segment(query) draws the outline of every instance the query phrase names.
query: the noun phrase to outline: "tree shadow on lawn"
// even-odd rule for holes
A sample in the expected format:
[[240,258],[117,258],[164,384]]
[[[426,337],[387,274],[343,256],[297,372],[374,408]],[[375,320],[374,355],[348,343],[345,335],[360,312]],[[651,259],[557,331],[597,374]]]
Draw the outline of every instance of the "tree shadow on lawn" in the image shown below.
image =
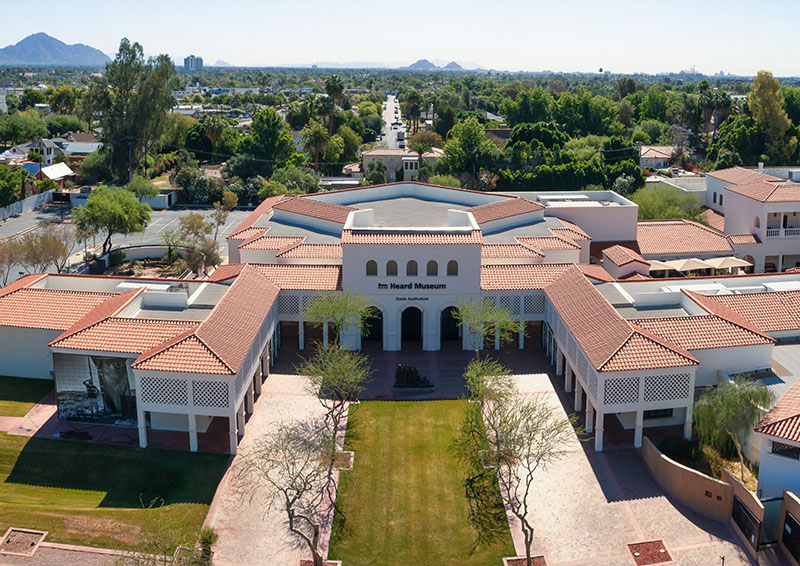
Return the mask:
[[163,499],[165,505],[180,503],[210,504],[218,484],[227,468],[228,456],[222,455],[121,447],[47,439],[30,438],[19,453],[5,483],[105,492],[105,496],[99,507],[138,508],[156,498]]

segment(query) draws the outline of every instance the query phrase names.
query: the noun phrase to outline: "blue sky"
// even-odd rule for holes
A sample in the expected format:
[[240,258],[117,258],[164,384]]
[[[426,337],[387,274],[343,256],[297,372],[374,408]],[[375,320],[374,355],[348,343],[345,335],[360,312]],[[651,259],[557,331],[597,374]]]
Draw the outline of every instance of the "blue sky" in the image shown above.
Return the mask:
[[549,1],[493,0],[386,1],[338,0],[231,0],[227,2],[199,0],[141,0],[131,2],[85,0],[41,17],[3,18],[0,22],[0,47],[41,30],[68,43],[86,43],[113,54],[122,36],[141,42],[147,54],[167,53],[179,60],[191,53],[202,56],[208,65],[219,59],[238,65],[264,65],[301,64],[322,61],[373,61],[406,65],[420,58],[477,62],[483,67],[510,70],[596,71],[599,67],[619,73],[676,71],[692,67],[709,74],[723,71],[750,75],[763,68],[781,76],[800,75],[795,28],[800,18],[800,2],[788,0],[743,1],[739,0],[674,0],[667,2],[572,0]]

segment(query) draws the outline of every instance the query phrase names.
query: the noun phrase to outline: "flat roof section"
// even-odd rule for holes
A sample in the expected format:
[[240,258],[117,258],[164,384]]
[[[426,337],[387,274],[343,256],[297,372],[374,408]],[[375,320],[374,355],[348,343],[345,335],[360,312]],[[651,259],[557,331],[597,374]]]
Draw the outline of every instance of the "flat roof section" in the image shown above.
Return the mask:
[[364,201],[349,204],[349,206],[360,209],[372,209],[374,213],[373,225],[377,227],[448,227],[448,210],[464,210],[467,206],[453,202],[433,201],[411,197],[401,197],[389,199]]

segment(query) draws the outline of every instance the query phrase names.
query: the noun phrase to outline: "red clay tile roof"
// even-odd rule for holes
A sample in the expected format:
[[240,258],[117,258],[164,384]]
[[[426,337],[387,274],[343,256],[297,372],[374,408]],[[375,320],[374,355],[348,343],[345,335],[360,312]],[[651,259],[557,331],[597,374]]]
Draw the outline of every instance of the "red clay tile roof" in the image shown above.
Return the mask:
[[341,289],[341,265],[308,265],[286,264],[251,264],[256,270],[282,289],[293,290],[336,290]]
[[678,255],[717,252],[732,252],[733,248],[726,238],[721,234],[712,229],[695,222],[684,220],[657,220],[653,221],[639,221],[637,227],[637,237],[640,253],[644,256],[653,256]]
[[710,208],[703,207],[703,210],[701,214],[702,218],[707,225],[721,233],[724,233],[724,229],[725,219],[724,215]]
[[519,243],[484,243],[481,249],[481,258],[541,258],[546,257],[542,253],[529,246]]
[[580,250],[580,247],[572,241],[566,238],[554,235],[553,237],[543,236],[519,236],[514,238],[517,242],[543,251],[550,250]]
[[628,320],[635,328],[643,328],[662,337],[668,341],[689,350],[737,347],[775,343],[773,339],[760,332],[755,332],[716,315],[703,315],[660,318],[651,318]]
[[273,205],[271,209],[284,211],[328,221],[341,224],[345,223],[350,212],[358,209],[327,202],[304,196],[291,196]]
[[581,271],[588,278],[603,282],[612,282],[616,280],[600,265],[596,264],[589,264],[579,263],[575,264]]
[[153,371],[190,371],[182,368],[190,368],[193,373],[229,375],[235,372],[212,350],[200,339],[196,335],[192,329],[180,334],[138,360],[132,365],[135,369]]
[[551,232],[558,236],[563,236],[575,241],[586,240],[593,240],[584,230],[574,223],[558,218],[558,219],[563,225],[563,227],[556,227],[550,228]]
[[269,229],[268,227],[248,227],[250,228],[239,229],[228,236],[227,235],[227,239],[232,240],[238,240],[242,241],[250,239],[256,237],[261,236],[267,233]]
[[761,242],[757,235],[753,234],[734,234],[725,236],[732,245],[747,245],[760,244]]
[[775,405],[759,422],[753,429],[763,434],[794,442],[800,442],[800,381],[796,381],[786,392]]
[[392,231],[388,230],[368,231],[344,230],[342,234],[342,244],[367,244],[376,245],[380,244],[393,245],[445,245],[478,244],[483,243],[481,232],[477,230],[467,232],[419,231]]
[[262,235],[255,236],[242,242],[238,247],[239,249],[256,250],[280,250],[288,246],[298,244],[304,241],[306,237],[288,236],[277,236]]
[[222,282],[237,277],[246,264],[240,263],[233,264],[223,264],[216,268],[207,278],[208,281],[213,282]]
[[342,259],[342,248],[340,244],[312,243],[295,243],[280,250],[276,253],[276,257],[287,258],[311,258],[338,259]]
[[649,262],[643,258],[640,254],[633,250],[619,245],[615,245],[603,250],[605,257],[617,266],[623,266],[636,261],[649,265]]
[[741,195],[760,202],[780,203],[781,202],[800,202],[800,185],[794,183],[776,182],[757,181],[750,183],[733,185],[725,188],[729,191]]
[[592,241],[590,245],[590,256],[595,258],[601,262],[603,258],[602,254],[603,250],[616,245],[620,245],[635,251],[639,252],[638,241]]
[[541,210],[545,207],[537,202],[521,197],[511,197],[495,202],[465,209],[466,213],[470,211],[478,224],[485,223]]
[[187,321],[123,318],[111,317],[100,321],[92,325],[55,340],[50,345],[57,348],[97,351],[140,354],[189,329],[196,329],[199,323]]
[[515,264],[513,265],[486,265],[481,267],[481,289],[486,290],[525,290],[542,289],[563,274],[573,264]]
[[714,312],[723,309],[726,314],[740,317],[744,321],[762,332],[775,332],[800,329],[800,291],[789,291],[735,294],[707,296],[700,295],[684,290],[687,295],[709,312]]
[[617,312],[583,275],[577,267],[570,267],[545,288],[546,295],[573,335],[595,369],[602,372],[639,370],[697,365],[698,361],[681,347],[667,343],[661,338],[643,329],[635,329],[620,316]]
[[626,275],[619,277],[618,280],[623,281],[649,280],[654,279],[651,276],[636,272],[633,272]]
[[758,181],[782,181],[782,179],[769,175],[761,173],[755,170],[738,167],[709,172],[707,176],[713,177],[734,185],[748,183]]
[[249,214],[237,227],[231,234],[229,237],[233,236],[239,232],[253,226],[262,216],[271,212],[273,205],[282,200],[287,195],[278,195],[273,197],[269,197],[260,203],[258,207]]
[[49,274],[44,273],[40,274],[31,274],[22,276],[15,281],[0,289],[0,298],[11,293],[23,288],[29,287],[41,280],[47,278]]
[[[65,331],[95,308],[117,295],[113,293],[107,293],[22,287],[15,290],[4,289],[0,295],[0,326],[43,329]],[[27,279],[27,285],[33,280]]]

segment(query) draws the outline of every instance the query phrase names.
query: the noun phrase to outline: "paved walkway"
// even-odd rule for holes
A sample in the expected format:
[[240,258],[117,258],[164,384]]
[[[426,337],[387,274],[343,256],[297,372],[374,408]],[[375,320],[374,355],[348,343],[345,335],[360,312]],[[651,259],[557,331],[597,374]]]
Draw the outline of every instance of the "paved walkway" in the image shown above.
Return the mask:
[[32,557],[16,556],[0,554],[0,566],[70,566],[74,565],[87,566],[113,566],[126,553],[117,551],[62,544],[42,542]]
[[[534,539],[534,555],[545,555],[548,566],[629,566],[634,562],[626,544],[661,539],[675,564],[696,565],[718,565],[724,555],[726,566],[750,565],[750,561],[731,528],[727,525],[700,515],[669,499],[651,477],[638,451],[632,448],[595,452],[592,442],[579,442],[576,436],[567,446],[568,454],[544,470],[538,470],[528,502],[533,511]],[[520,389],[524,392],[544,394],[566,416],[573,399],[556,388],[547,372],[519,376]],[[511,521],[517,553],[523,554],[521,531],[515,521]]]
[[[206,522],[218,532],[220,541],[214,546],[215,554],[214,565],[219,566],[295,566],[300,558],[311,558],[304,543],[289,533],[286,523],[285,514],[279,507],[271,507],[269,499],[261,494],[249,499],[243,499],[236,490],[231,479],[239,460],[238,456],[233,462],[232,467],[219,486]],[[323,414],[324,410],[316,398],[307,392],[305,379],[296,375],[275,373],[271,375],[263,385],[262,393],[255,405],[255,410],[246,425],[246,432],[239,445],[239,453],[246,453],[255,440],[272,429],[278,422]],[[321,546],[327,554],[332,508],[325,518]],[[286,368],[286,361],[280,368]]]

